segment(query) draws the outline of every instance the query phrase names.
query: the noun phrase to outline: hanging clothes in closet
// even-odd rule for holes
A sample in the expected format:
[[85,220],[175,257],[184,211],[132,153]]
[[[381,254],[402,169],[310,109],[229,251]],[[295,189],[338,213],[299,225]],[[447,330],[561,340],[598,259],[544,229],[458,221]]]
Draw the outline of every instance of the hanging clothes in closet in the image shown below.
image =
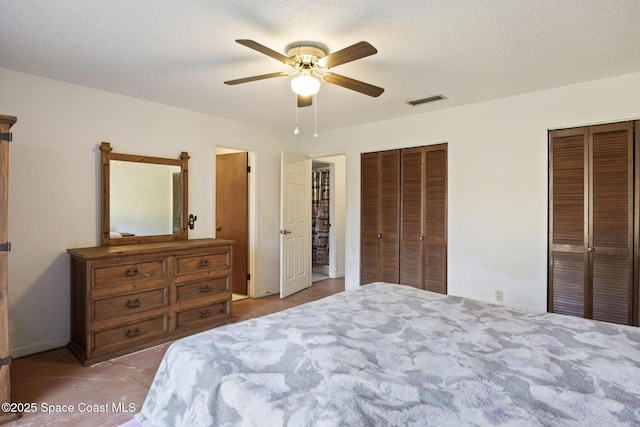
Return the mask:
[[328,168],[323,170],[316,170],[312,171],[312,266],[315,267],[329,264],[328,256],[329,252],[329,230],[330,226],[329,213],[330,173]]

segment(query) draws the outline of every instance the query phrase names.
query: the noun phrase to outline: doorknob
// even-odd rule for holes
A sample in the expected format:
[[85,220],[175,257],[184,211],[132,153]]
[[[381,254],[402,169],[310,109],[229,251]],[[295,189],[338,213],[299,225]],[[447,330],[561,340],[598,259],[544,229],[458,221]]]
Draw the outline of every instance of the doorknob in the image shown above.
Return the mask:
[[595,252],[595,248],[591,247],[590,247],[586,250],[589,252]]
[[291,231],[284,229],[285,230],[281,230],[281,234],[285,235],[293,233]]
[[218,226],[217,225],[216,230],[218,232],[222,230],[222,227]]

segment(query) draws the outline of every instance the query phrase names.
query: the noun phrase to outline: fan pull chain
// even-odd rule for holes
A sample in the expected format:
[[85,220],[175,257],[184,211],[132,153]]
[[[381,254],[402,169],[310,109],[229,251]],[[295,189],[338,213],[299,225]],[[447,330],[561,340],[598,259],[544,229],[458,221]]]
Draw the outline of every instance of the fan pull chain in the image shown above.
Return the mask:
[[314,107],[314,131],[313,138],[318,138],[317,129],[317,94],[316,94],[313,96],[314,100],[313,99]]
[[300,131],[299,132],[298,123],[298,112],[297,99],[297,95],[294,95],[295,103],[295,127],[293,133],[296,135],[298,135]]

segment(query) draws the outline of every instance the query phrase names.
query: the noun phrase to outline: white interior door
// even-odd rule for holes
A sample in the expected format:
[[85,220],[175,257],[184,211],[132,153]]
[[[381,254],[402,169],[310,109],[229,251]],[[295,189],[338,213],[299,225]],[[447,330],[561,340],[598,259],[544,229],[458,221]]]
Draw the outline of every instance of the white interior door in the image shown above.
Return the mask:
[[301,155],[282,152],[281,161],[281,221],[280,270],[281,274],[280,285],[280,296],[283,298],[311,286],[311,160]]

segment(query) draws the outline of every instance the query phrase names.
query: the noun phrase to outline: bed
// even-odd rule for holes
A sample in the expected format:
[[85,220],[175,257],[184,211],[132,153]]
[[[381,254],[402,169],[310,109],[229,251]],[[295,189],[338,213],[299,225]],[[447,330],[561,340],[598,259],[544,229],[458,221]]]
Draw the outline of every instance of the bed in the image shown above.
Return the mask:
[[210,330],[175,342],[167,351],[136,421],[145,426],[283,426],[425,426],[497,425],[510,426],[582,426],[640,425],[640,329],[548,313],[537,313],[385,283],[374,283],[274,314]]

